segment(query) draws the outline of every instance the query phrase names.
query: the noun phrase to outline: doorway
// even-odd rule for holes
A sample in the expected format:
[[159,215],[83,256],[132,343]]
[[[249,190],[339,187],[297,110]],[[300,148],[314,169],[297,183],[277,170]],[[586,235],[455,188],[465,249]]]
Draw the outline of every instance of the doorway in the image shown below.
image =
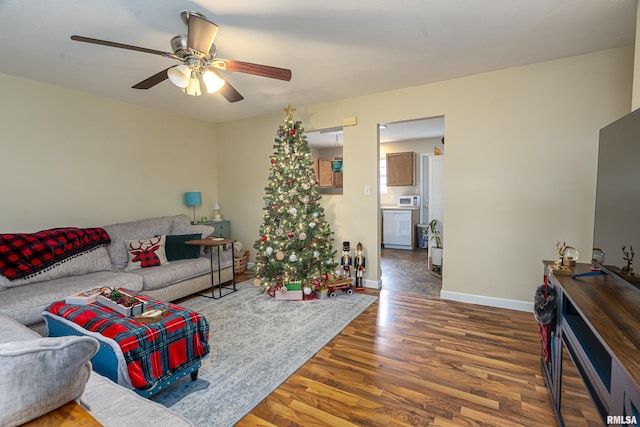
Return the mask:
[[[380,185],[378,189],[381,210],[397,209],[398,201],[402,196],[420,195],[419,205],[415,207],[417,213],[415,222],[423,226],[428,223],[432,199],[429,195],[429,180],[436,181],[442,178],[434,177],[429,170],[430,159],[435,153],[444,154],[444,116],[379,124],[379,157]],[[434,297],[440,297],[441,277],[429,271],[429,244],[421,245],[418,239],[420,233],[415,223],[415,238],[411,250],[385,248],[383,237],[380,260],[382,289],[428,295]],[[412,185],[399,185],[387,186],[386,155],[390,153],[415,153],[415,175]],[[431,210],[442,212],[441,206]],[[384,221],[380,225],[384,234]],[[444,160],[443,155],[436,160]]]

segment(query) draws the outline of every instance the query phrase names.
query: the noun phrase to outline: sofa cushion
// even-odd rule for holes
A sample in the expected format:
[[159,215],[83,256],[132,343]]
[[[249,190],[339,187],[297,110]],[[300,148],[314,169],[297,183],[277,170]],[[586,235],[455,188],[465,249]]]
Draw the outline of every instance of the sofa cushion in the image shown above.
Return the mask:
[[111,263],[106,247],[100,247],[93,250],[85,252],[58,264],[54,267],[24,279],[10,280],[0,274],[0,290],[10,287],[20,286],[33,283],[56,279],[69,276],[81,275],[92,272],[103,271],[107,271],[111,269]]
[[180,215],[172,218],[171,234],[175,235],[178,234],[193,234],[198,233],[202,236],[200,238],[208,237],[215,231],[215,227],[203,224],[191,224],[190,219],[185,215]]
[[130,270],[128,273],[137,275],[141,278],[143,285],[142,292],[164,288],[173,284],[195,277],[210,273],[211,269],[209,257],[198,257],[200,258],[173,261],[167,264],[152,268]]
[[109,225],[103,227],[107,232],[111,239],[111,243],[107,248],[113,268],[120,271],[124,270],[128,263],[128,252],[124,244],[124,240],[143,239],[148,239],[157,236],[171,234],[178,234],[171,232],[172,223],[175,217],[171,216],[163,217],[151,218],[128,222]]
[[85,391],[80,400],[81,405],[99,422],[106,426],[143,426],[149,424],[174,427],[195,426],[191,422],[164,406],[153,401],[142,397],[133,391],[129,390],[94,372],[86,386]]
[[140,276],[121,272],[101,271],[78,276],[66,277],[45,282],[34,283],[27,286],[9,288],[0,292],[0,311],[10,317],[27,326],[38,324],[43,322],[41,314],[44,309],[53,302],[63,299],[67,296],[92,288],[104,286],[113,287],[122,287],[136,291],[142,290],[142,280]]
[[154,237],[150,239],[134,240],[125,240],[124,244],[128,252],[128,262],[126,270],[159,266],[168,263],[165,250],[166,236],[162,235],[163,236]]
[[90,337],[67,336],[52,338],[42,338],[25,341],[11,342],[0,344],[0,395],[11,398],[0,399],[0,425],[16,426],[37,418],[79,397],[83,392],[91,372],[90,358],[99,350],[99,341]]
[[42,337],[38,333],[16,321],[5,314],[0,312],[0,343],[29,340]]
[[197,240],[202,238],[200,233],[194,234],[168,235],[166,237],[166,247],[165,245],[167,259],[169,262],[182,259],[189,259],[198,258],[201,250],[199,246],[187,245],[185,242],[192,240]]

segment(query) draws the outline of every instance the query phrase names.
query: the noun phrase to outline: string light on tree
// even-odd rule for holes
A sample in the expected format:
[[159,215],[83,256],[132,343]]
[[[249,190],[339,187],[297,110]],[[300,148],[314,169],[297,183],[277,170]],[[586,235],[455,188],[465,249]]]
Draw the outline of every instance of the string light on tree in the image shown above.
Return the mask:
[[269,158],[270,167],[264,199],[263,214],[263,223],[260,227],[259,238],[253,246],[257,251],[257,257],[254,266],[255,284],[267,287],[292,282],[301,282],[303,286],[311,288],[311,283],[317,283],[335,270],[333,242],[333,233],[325,217],[323,208],[320,203],[321,197],[317,190],[317,182],[309,149],[301,122],[293,119],[294,108],[289,105],[285,110],[285,119],[278,128],[273,147],[274,151]]

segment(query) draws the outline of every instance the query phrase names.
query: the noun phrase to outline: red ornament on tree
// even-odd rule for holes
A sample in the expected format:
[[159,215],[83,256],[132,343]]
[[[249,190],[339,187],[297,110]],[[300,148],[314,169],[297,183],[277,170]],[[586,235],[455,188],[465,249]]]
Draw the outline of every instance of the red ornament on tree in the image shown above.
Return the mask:
[[292,136],[296,134],[296,133],[295,129],[291,129],[289,133],[291,134],[289,135],[293,135]]
[[276,163],[276,159],[271,159],[271,163],[275,165]]
[[267,240],[267,236],[265,235],[264,234],[261,238],[263,242],[266,242]]

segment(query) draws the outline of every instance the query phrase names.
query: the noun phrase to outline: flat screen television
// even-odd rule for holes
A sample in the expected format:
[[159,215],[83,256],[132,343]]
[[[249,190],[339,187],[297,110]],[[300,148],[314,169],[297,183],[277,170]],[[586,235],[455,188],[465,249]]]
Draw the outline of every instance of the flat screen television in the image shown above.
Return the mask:
[[[640,291],[640,108],[605,127],[600,132],[598,159],[595,215],[592,263],[596,266],[630,286]],[[628,260],[634,251],[639,255],[633,260],[637,262],[637,272],[633,273],[628,270]]]

